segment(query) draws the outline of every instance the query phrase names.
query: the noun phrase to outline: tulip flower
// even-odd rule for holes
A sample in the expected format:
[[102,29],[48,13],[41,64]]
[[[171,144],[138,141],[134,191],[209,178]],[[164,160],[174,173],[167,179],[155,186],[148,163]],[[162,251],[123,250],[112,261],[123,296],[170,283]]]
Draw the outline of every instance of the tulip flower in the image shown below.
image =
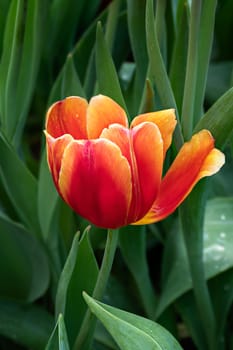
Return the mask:
[[116,228],[130,224],[147,224],[156,222],[163,219],[172,213],[188,195],[196,183],[202,178],[216,173],[224,163],[224,154],[214,147],[214,139],[209,131],[203,130],[193,136],[191,140],[183,145],[167,172],[163,177],[163,165],[166,152],[172,141],[172,137],[176,124],[175,111],[170,109],[142,114],[134,118],[129,128],[126,112],[115,102],[107,96],[99,95],[92,98],[89,103],[84,98],[72,96],[53,104],[47,112],[46,121],[46,135],[48,163],[56,188],[63,199],[77,213],[99,227],[108,228]]

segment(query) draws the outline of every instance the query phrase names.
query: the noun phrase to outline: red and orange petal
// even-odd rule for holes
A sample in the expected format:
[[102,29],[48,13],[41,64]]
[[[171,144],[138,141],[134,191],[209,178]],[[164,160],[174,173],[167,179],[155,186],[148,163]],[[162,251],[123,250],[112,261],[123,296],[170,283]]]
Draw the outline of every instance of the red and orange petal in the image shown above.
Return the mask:
[[63,154],[65,149],[68,145],[73,139],[71,135],[64,135],[56,139],[54,138],[49,134],[45,131],[47,147],[47,156],[48,164],[54,180],[56,186],[58,186],[58,182]]
[[59,186],[60,192],[65,201],[79,214],[97,226],[105,228],[115,228],[123,226],[127,224],[127,217],[131,200],[132,192],[132,187],[130,167],[126,158],[122,156],[121,152],[118,146],[107,140],[103,139],[88,141],[74,141],[66,148],[63,156],[59,180]]
[[163,160],[163,144],[161,135],[159,129],[155,124],[146,122],[138,125],[135,128],[129,129],[117,124],[112,125],[107,129],[102,132],[101,137],[105,138],[113,142],[119,146],[123,155],[128,159],[132,174],[132,200],[128,217],[128,223],[134,222],[146,214],[152,205],[158,193],[160,185],[162,172]]
[[222,166],[224,164],[225,160],[224,154],[218,150],[214,148],[214,139],[208,130],[203,130],[194,135],[190,141],[184,144],[170,168],[162,181],[160,192],[150,211],[139,221],[135,224],[149,224],[161,220],[171,214],[189,194],[195,185],[201,178],[215,174]]
[[110,125],[116,123],[120,124],[126,127],[128,126],[128,121],[127,116],[125,112],[122,107],[109,97],[102,95],[97,95],[90,100],[87,112],[87,131],[89,139],[94,139],[99,137],[104,128],[106,128]]
[[49,109],[46,116],[46,129],[49,134],[55,138],[57,138],[65,134],[70,134],[73,138],[78,139],[87,139],[86,120],[86,113],[88,104],[86,100],[83,98],[75,96],[71,96],[64,99],[53,104]]
[[161,133],[163,141],[164,147],[164,158],[168,148],[170,147],[172,140],[172,135],[176,126],[177,123],[175,115],[175,110],[173,109],[169,109],[165,110],[160,111],[147,113],[139,115],[133,119],[131,123],[131,127],[133,127],[143,122],[149,122],[153,123],[157,125]]

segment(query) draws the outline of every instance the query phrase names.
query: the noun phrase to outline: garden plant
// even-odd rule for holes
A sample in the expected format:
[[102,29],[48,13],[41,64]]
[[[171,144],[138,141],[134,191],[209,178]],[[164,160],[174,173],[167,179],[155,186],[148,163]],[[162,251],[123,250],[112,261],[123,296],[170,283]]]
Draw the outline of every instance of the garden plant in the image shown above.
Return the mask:
[[233,99],[233,0],[88,0],[0,0],[0,350],[63,350],[233,350]]

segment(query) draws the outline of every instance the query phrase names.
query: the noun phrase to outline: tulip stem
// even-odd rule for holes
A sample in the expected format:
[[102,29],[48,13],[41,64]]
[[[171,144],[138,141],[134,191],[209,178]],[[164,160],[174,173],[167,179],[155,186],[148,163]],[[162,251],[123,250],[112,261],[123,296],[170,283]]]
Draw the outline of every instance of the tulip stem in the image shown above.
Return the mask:
[[205,91],[209,64],[214,34],[215,18],[216,9],[218,1],[216,0],[211,0],[209,1],[203,1],[202,14],[200,20],[200,28],[198,50],[198,67],[197,82],[197,86],[194,104],[194,117],[195,125],[199,121],[203,112],[203,103],[205,95]]
[[204,187],[206,183],[202,181],[192,192],[180,209],[183,232],[188,258],[191,277],[192,279],[194,295],[197,307],[197,311],[199,315],[203,331],[203,336],[205,337],[206,343],[205,349],[216,350],[216,321],[214,312],[205,276],[203,260],[203,230],[205,195],[205,191]]
[[[92,296],[94,299],[101,300],[103,296],[108,280],[112,266],[118,242],[118,230],[113,230],[109,229],[107,233],[107,239],[103,258],[95,287]],[[73,348],[73,350],[88,350],[90,347],[93,340],[93,336],[95,328],[96,323],[96,319],[89,309],[87,309],[83,322]]]
[[195,97],[197,77],[198,59],[198,43],[200,27],[200,19],[202,2],[201,0],[192,1],[191,9],[190,24],[189,40],[188,45],[188,51],[186,73],[184,91],[183,101],[182,108],[182,116],[181,120],[183,131],[184,139],[186,140],[190,138],[192,134],[193,126],[193,118]]
[[153,0],[148,0],[146,3],[146,34],[147,46],[149,61],[149,77],[151,81],[155,83],[162,104],[164,108],[175,108],[178,122],[174,135],[174,143],[178,151],[184,143],[182,132],[181,134],[180,122],[176,103],[174,95],[168,75],[159,45],[159,43],[156,30],[155,31],[154,15]]

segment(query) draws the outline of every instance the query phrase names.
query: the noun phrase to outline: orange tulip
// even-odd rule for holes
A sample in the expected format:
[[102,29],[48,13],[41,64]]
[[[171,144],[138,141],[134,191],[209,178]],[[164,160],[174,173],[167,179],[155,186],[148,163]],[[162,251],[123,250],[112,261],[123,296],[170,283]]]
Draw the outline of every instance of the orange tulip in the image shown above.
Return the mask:
[[166,217],[173,212],[187,196],[195,185],[202,177],[211,175],[217,172],[224,163],[224,155],[214,147],[214,140],[209,131],[203,130],[192,137],[191,141],[184,144],[167,173],[162,177],[164,158],[172,140],[172,135],[176,125],[175,112],[171,109],[142,114],[134,118],[129,129],[126,113],[118,104],[108,97],[99,95],[92,98],[89,103],[85,99],[78,97],[69,97],[52,105],[47,113],[46,124],[46,135],[48,163],[56,188],[63,199],[79,214],[94,224],[104,228],[116,228],[130,224],[144,224],[153,223]]

